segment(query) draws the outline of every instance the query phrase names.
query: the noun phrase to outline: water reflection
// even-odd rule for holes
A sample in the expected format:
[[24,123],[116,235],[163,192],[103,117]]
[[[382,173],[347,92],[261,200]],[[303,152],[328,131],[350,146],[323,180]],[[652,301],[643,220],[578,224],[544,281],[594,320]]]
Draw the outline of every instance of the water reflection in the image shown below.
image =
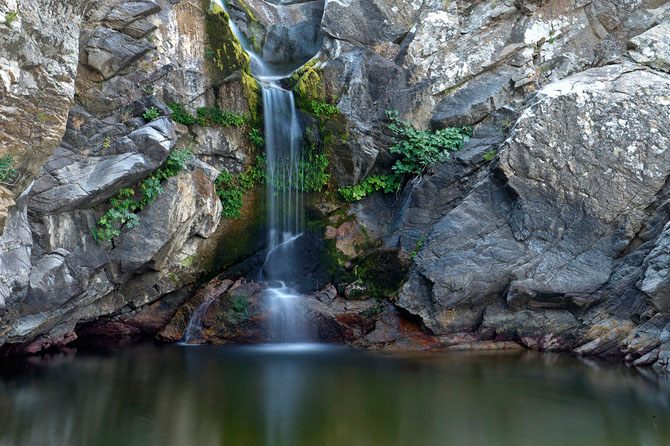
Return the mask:
[[306,344],[283,349],[279,346],[237,347],[140,346],[109,353],[71,353],[40,359],[5,361],[0,370],[0,445],[280,445],[554,445],[577,444],[600,445],[666,445],[670,443],[670,388],[668,380],[637,373],[629,369],[554,355],[510,354],[493,356],[477,354],[424,354],[399,356],[361,352]]

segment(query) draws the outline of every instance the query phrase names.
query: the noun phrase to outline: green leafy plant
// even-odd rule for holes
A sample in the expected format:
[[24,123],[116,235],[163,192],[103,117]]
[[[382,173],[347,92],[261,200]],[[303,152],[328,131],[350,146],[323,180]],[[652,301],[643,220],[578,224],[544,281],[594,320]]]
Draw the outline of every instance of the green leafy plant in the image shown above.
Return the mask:
[[472,134],[472,129],[468,127],[455,127],[434,131],[418,131],[413,128],[410,123],[400,120],[398,111],[387,111],[386,116],[392,121],[387,127],[395,134],[393,139],[394,145],[390,148],[391,153],[401,155],[392,167],[394,173],[390,175],[371,175],[358,185],[337,189],[343,199],[350,202],[359,200],[370,194],[381,190],[388,193],[397,191],[405,175],[420,175],[437,163],[446,161],[451,151],[460,150]]
[[315,101],[311,101],[310,105],[311,111],[310,109],[311,114],[321,118],[322,117],[329,117],[333,115],[338,114],[341,112],[339,108],[326,103],[323,103]]
[[103,148],[109,148],[111,145],[112,140],[110,136],[107,136],[102,144]]
[[166,105],[173,111],[171,118],[176,122],[186,125],[190,125],[195,124],[196,118],[192,115],[185,109],[183,104],[179,103],[170,103]]
[[291,169],[292,161],[282,158],[276,159],[272,166],[266,166],[266,170],[270,172],[267,179],[268,184],[273,188],[278,191],[291,189],[306,192],[320,192],[329,181],[331,176],[327,170],[329,163],[327,156],[317,150],[316,144],[311,142],[307,151],[303,153],[302,157],[295,169]]
[[400,185],[403,175],[395,173],[388,175],[372,175],[365,178],[361,184],[353,186],[338,189],[338,191],[344,200],[350,202],[358,201],[366,196],[378,191],[382,191],[385,193],[395,192]]
[[18,176],[18,172],[14,169],[14,165],[15,161],[11,155],[8,155],[0,159],[0,183],[10,184],[14,182]]
[[411,258],[414,258],[418,253],[421,249],[426,238],[426,235],[424,235],[418,240],[415,248],[410,255]]
[[6,26],[10,26],[11,24],[16,18],[19,12],[18,10],[14,10],[16,11],[11,11],[6,13],[5,16],[5,20],[4,22]]
[[207,108],[197,108],[197,124],[204,126],[243,127],[250,117],[247,115],[241,115],[226,111],[223,111],[217,107]]
[[263,137],[261,134],[260,130],[256,128],[253,128],[249,133],[249,137],[251,141],[256,147],[260,148],[263,146],[265,142]]
[[95,227],[91,228],[93,238],[99,243],[110,240],[120,235],[122,227],[132,228],[140,224],[138,213],[153,202],[164,190],[161,182],[172,176],[177,175],[182,169],[187,161],[192,155],[189,149],[184,150],[172,150],[165,164],[139,185],[143,196],[138,200],[135,196],[135,190],[130,188],[120,189],[116,197],[110,199],[109,204],[110,208],[98,221]]
[[492,150],[483,155],[483,159],[487,161],[490,161],[494,159],[497,153],[496,149]]
[[242,219],[241,210],[243,206],[243,196],[246,191],[252,188],[257,184],[265,182],[265,171],[264,173],[265,159],[263,156],[258,156],[255,164],[247,168],[245,172],[237,176],[234,176],[227,172],[222,172],[217,178],[215,182],[215,187],[222,204],[222,216],[226,218]]
[[153,91],[153,87],[149,86],[147,86],[143,88],[142,87],[142,91],[147,94],[151,94]]
[[153,120],[159,117],[159,112],[157,108],[158,107],[152,106],[151,108],[147,110],[143,113],[143,117],[148,120]]
[[[250,119],[248,114],[238,114],[222,110],[217,107],[201,107],[196,110],[197,116],[194,116],[186,110],[184,104],[180,103],[169,103],[168,106],[173,112],[171,118],[176,122],[186,125],[191,125],[196,123],[202,126],[211,127],[221,126],[226,127],[243,127]],[[258,129],[253,129],[256,130],[255,136],[262,138]]]
[[384,310],[384,304],[381,303],[375,306],[359,312],[359,314],[360,314],[367,318],[371,318],[377,315],[382,313]]
[[394,145],[390,148],[391,153],[401,155],[392,168],[395,173],[419,175],[437,163],[446,161],[451,151],[460,150],[472,134],[472,129],[468,127],[454,127],[438,130],[434,132],[428,131],[417,131],[409,123],[398,119],[398,111],[387,111],[386,114],[392,123],[387,127],[396,135],[393,139]]

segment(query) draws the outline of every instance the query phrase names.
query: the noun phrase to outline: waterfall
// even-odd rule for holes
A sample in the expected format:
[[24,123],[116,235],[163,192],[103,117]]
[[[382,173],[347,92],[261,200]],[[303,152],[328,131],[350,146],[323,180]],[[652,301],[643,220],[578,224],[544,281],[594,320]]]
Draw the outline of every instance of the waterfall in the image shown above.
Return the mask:
[[[298,281],[297,254],[296,246],[303,234],[305,221],[302,189],[303,185],[302,131],[296,108],[293,93],[280,87],[277,81],[289,75],[279,74],[255,53],[232,19],[228,21],[231,30],[249,56],[252,75],[261,85],[264,111],[264,118],[267,200],[267,254],[260,272],[260,280],[269,283],[264,295],[271,309],[270,322],[273,342],[293,342],[306,340],[310,337],[305,322],[306,317],[300,305],[300,295],[291,285]],[[226,3],[214,0],[230,16]]]
[[263,87],[263,99],[265,122],[267,202],[267,232],[268,250],[265,261],[260,273],[262,280],[270,283],[264,294],[271,308],[270,326],[273,342],[292,342],[306,340],[305,316],[300,308],[300,294],[288,285],[295,281],[297,252],[296,245],[303,234],[304,220],[302,185],[302,146],[301,142],[302,132],[294,102],[293,93],[272,84]]
[[203,302],[196,310],[193,314],[185,331],[183,341],[188,344],[194,341],[198,341],[201,337],[203,328],[202,325],[205,316],[211,304],[212,304],[214,300],[213,298]]

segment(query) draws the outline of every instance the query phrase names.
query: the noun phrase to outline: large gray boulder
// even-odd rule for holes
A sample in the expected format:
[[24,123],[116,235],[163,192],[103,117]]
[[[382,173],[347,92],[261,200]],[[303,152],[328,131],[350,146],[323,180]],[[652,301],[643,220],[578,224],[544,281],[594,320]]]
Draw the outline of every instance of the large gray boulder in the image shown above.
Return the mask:
[[504,145],[495,177],[484,179],[462,202],[434,226],[415,259],[416,265],[398,298],[399,305],[422,318],[427,327],[437,333],[476,329],[481,322],[484,308],[502,300],[513,310],[527,308],[559,310],[582,305],[581,295],[594,293],[609,280],[616,259],[626,250],[647,218],[645,211],[663,188],[670,172],[670,154],[664,149],[670,142],[670,122],[667,118],[670,106],[665,93],[670,87],[670,77],[637,68],[633,65],[618,65],[589,70],[549,85],[540,91],[530,107],[521,115],[511,136]]

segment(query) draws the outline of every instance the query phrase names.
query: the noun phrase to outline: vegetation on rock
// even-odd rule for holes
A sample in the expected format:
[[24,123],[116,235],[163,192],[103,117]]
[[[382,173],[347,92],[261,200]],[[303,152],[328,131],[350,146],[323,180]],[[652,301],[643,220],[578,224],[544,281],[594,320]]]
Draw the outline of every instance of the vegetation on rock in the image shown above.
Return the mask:
[[18,172],[14,169],[14,165],[15,161],[11,155],[8,155],[0,159],[0,183],[9,184],[14,182],[18,176]]
[[[196,124],[207,127],[241,127],[250,122],[250,115],[246,114],[238,114],[222,110],[217,107],[201,107],[196,110],[197,117],[192,115],[185,107],[183,103],[169,103],[168,106],[173,112],[171,118],[176,122],[186,125],[191,125]],[[257,147],[262,147],[264,143],[264,139],[259,129],[253,126],[248,135],[251,142]]]
[[247,168],[245,172],[237,176],[232,175],[225,171],[220,174],[215,182],[216,191],[221,201],[223,207],[221,215],[225,218],[241,219],[241,211],[243,204],[243,197],[244,193],[256,185],[265,182],[265,158],[262,156],[258,156],[255,164]]
[[139,200],[135,198],[135,190],[131,188],[122,188],[117,195],[109,201],[110,208],[98,221],[95,227],[91,228],[92,235],[98,243],[110,240],[120,235],[120,231],[122,227],[132,228],[140,224],[138,213],[153,202],[164,191],[162,183],[169,178],[178,174],[192,155],[190,150],[173,150],[169,155],[165,164],[140,184],[142,195]]
[[387,111],[386,114],[390,121],[388,127],[394,135],[393,140],[394,144],[389,151],[400,156],[392,167],[394,173],[389,175],[371,175],[358,185],[337,189],[343,199],[350,202],[359,200],[372,193],[382,190],[386,193],[397,191],[405,175],[419,176],[439,162],[443,162],[448,159],[450,152],[460,150],[472,134],[472,129],[468,127],[452,127],[434,131],[436,132],[415,130],[410,123],[399,119],[397,111]]
[[206,21],[206,25],[209,49],[207,50],[211,60],[216,77],[224,78],[238,70],[242,70],[248,73],[250,59],[229,27],[229,18],[225,11],[217,4],[208,0],[202,0],[203,6],[207,12]]
[[223,207],[222,215],[226,218],[242,219],[241,212],[243,204],[243,194],[258,184],[266,184],[278,191],[290,189],[303,192],[321,192],[332,176],[327,172],[328,164],[327,156],[317,150],[316,144],[312,143],[299,162],[294,175],[288,175],[287,160],[280,159],[276,161],[270,170],[275,173],[271,175],[271,179],[265,174],[268,168],[265,156],[261,155],[257,156],[255,164],[247,168],[244,173],[235,176],[227,172],[222,172],[216,180],[216,186],[217,194],[221,200]]
[[158,107],[153,106],[149,109],[145,110],[144,114],[143,112],[143,117],[148,120],[153,120],[159,117],[159,112],[157,108]]

